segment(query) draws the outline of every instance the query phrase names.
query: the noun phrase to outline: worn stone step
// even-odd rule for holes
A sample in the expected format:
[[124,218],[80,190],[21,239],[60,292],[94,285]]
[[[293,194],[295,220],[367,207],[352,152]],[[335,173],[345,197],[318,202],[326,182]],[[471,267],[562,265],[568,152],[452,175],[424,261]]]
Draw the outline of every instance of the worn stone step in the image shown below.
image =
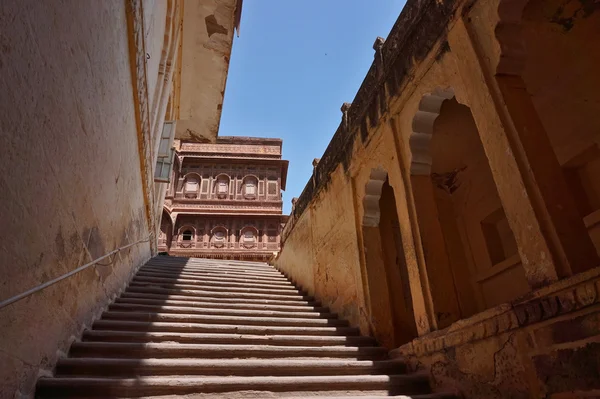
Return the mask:
[[200,282],[206,285],[217,286],[235,287],[260,288],[269,288],[295,290],[298,290],[291,282],[257,282],[250,280],[241,279],[237,280],[232,278],[206,277],[188,276],[174,276],[162,273],[142,272],[138,272],[135,277],[138,279],[157,278],[174,281],[179,283]]
[[359,334],[359,330],[354,327],[332,327],[328,326],[324,327],[276,326],[240,326],[221,324],[209,324],[182,322],[150,322],[134,321],[112,320],[96,320],[92,326],[94,330],[111,330],[169,332],[210,333],[229,333],[263,335],[303,335],[326,336],[355,336]]
[[232,278],[249,280],[271,282],[290,282],[284,275],[278,275],[266,276],[224,271],[195,271],[173,270],[162,268],[150,267],[144,266],[138,271],[167,274],[171,276],[189,276],[221,278]]
[[146,286],[159,287],[173,289],[179,289],[206,290],[224,292],[249,293],[260,294],[289,295],[302,295],[305,293],[295,288],[287,289],[250,287],[230,286],[216,286],[204,284],[200,281],[182,282],[165,280],[163,279],[151,279],[134,277],[129,285],[132,286]]
[[266,345],[230,345],[206,344],[155,343],[108,342],[75,342],[70,346],[69,357],[95,357],[108,358],[112,357],[127,358],[262,358],[343,358],[361,360],[379,360],[387,357],[387,349],[379,347],[322,346],[324,347],[306,346],[299,347]]
[[77,375],[82,376],[113,376],[126,377],[144,375],[190,375],[223,376],[294,376],[349,375],[402,374],[406,372],[406,365],[400,361],[388,360],[379,361],[365,360],[335,360],[319,359],[315,360],[293,359],[183,359],[140,359],[102,358],[67,358],[58,360],[56,368],[57,376]]
[[247,299],[257,299],[262,300],[267,299],[281,301],[313,301],[312,297],[299,294],[289,294],[285,295],[281,294],[245,293],[212,291],[196,289],[170,288],[148,287],[138,286],[133,283],[127,287],[127,292],[156,293],[160,294],[190,296],[206,298],[230,298],[241,302]]
[[37,388],[39,397],[108,396],[136,396],[169,394],[174,395],[182,395],[196,393],[217,393],[243,391],[262,391],[271,392],[294,391],[375,390],[386,391],[390,394],[414,394],[427,393],[429,389],[428,377],[423,374],[411,374],[407,375],[359,375],[337,376],[301,376],[279,377],[193,377],[189,376],[167,377],[113,378],[80,378],[74,377],[42,378],[38,381]]
[[304,312],[294,311],[251,310],[243,309],[222,309],[215,307],[185,306],[176,306],[163,304],[159,305],[120,303],[118,302],[108,306],[110,311],[136,311],[161,313],[190,314],[233,316],[270,317],[295,318],[305,318],[312,319],[316,318],[329,319],[337,319],[337,315],[332,313],[309,311]]
[[[279,396],[288,399],[319,399],[325,397],[328,399],[388,399],[392,398],[401,399],[459,399],[460,397],[457,393],[445,392],[426,394],[418,394],[409,396],[403,395],[385,395],[385,392],[378,394],[372,391],[350,392],[346,391],[347,395],[341,396],[335,395],[333,396],[328,394],[315,396],[311,395],[307,396]],[[186,399],[193,399],[195,396],[186,396]],[[168,397],[161,396],[161,399],[172,399]],[[205,395],[202,399],[209,399]]]
[[284,317],[263,317],[207,315],[186,313],[182,314],[127,311],[107,311],[102,314],[102,319],[107,320],[149,321],[155,322],[193,322],[207,324],[217,324],[241,326],[298,326],[315,327],[328,326],[343,327],[348,326],[348,321],[341,319],[298,318]]
[[252,275],[270,277],[283,277],[282,273],[273,268],[258,270],[260,269],[240,268],[234,268],[210,266],[197,266],[192,267],[188,266],[178,267],[168,267],[150,264],[143,267],[151,267],[159,269],[166,270],[173,272],[207,272],[230,273],[234,273],[248,275]]
[[276,311],[295,312],[304,312],[331,313],[327,307],[321,307],[306,305],[293,306],[281,305],[258,304],[217,302],[186,300],[164,299],[160,299],[130,296],[120,297],[115,299],[115,303],[122,303],[146,305],[199,307],[226,310],[230,309],[247,310]]
[[226,267],[246,267],[269,268],[273,268],[273,266],[265,262],[253,262],[237,261],[222,259],[212,259],[190,258],[181,258],[170,257],[166,258],[152,258],[146,263],[154,263],[154,262],[162,264],[186,266],[194,265],[198,265],[202,266],[207,265],[214,265]]
[[141,292],[127,290],[121,294],[121,298],[139,298],[163,300],[178,300],[196,302],[212,303],[216,306],[220,306],[226,304],[250,304],[271,305],[297,307],[298,306],[320,306],[319,302],[312,300],[304,300],[284,301],[268,299],[247,299],[241,300],[234,297],[220,297],[216,298],[212,297],[188,295],[180,295],[173,293],[166,293],[144,292],[145,290]]
[[161,267],[171,267],[178,268],[185,267],[194,268],[194,267],[198,268],[211,267],[223,269],[247,270],[270,271],[276,270],[276,268],[270,265],[266,264],[237,264],[218,262],[195,262],[191,261],[183,262],[173,262],[161,260],[151,260],[146,263],[148,265],[157,265]]
[[258,335],[227,333],[198,333],[176,332],[125,331],[111,330],[84,330],[82,337],[82,341],[123,342],[173,342],[205,344],[281,345],[290,346],[376,346],[376,341],[371,337],[359,336],[329,336],[307,335]]

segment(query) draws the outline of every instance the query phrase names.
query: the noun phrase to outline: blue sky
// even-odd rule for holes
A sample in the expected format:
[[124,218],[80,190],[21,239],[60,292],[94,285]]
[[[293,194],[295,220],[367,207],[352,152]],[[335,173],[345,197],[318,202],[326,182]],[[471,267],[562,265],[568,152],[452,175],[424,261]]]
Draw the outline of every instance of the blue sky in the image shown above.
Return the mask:
[[245,0],[243,6],[240,37],[236,37],[234,41],[219,133],[222,136],[247,136],[283,138],[283,157],[290,161],[286,190],[284,194],[284,213],[290,213],[291,198],[299,196],[312,173],[312,160],[321,156],[341,120],[340,108],[343,102],[351,102],[373,60],[374,51],[371,47],[377,36],[387,37],[404,4],[403,0]]

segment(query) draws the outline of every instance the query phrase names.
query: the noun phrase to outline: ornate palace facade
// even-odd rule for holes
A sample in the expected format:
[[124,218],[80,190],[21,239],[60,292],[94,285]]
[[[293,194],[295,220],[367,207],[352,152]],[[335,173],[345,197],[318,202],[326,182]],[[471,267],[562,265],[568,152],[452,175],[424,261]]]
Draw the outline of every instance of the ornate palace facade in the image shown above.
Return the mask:
[[281,158],[282,140],[244,137],[219,137],[215,143],[176,142],[176,156],[170,185],[167,190],[159,236],[159,251],[178,256],[254,260],[266,260],[280,250],[280,232],[287,219],[282,213],[282,201],[281,190],[285,189],[288,162]]

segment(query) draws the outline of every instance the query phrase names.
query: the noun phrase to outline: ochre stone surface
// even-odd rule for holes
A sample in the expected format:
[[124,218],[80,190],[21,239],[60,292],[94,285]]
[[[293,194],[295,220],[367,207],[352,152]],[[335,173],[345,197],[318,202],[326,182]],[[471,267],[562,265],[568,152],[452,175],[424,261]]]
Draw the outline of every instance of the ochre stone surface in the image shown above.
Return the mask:
[[[589,2],[552,0],[436,1],[409,1],[386,40],[376,40],[375,59],[353,102],[342,105],[342,121],[293,209],[283,234],[283,249],[275,264],[318,298],[375,338],[418,367],[428,368],[437,386],[458,389],[468,398],[568,397],[596,392],[596,341],[600,333],[597,321],[600,201],[599,101],[598,56],[590,47],[600,36],[600,7]],[[392,189],[396,209],[386,201]],[[582,364],[595,371],[581,371]]]

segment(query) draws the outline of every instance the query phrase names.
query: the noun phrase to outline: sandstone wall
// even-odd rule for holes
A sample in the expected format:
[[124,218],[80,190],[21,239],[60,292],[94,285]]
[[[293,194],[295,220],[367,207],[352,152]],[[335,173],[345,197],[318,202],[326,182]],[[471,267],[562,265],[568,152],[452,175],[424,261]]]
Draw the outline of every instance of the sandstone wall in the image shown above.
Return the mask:
[[534,293],[524,301],[510,305],[506,304],[479,314],[473,318],[457,323],[442,334],[432,334],[415,340],[409,344],[392,352],[392,356],[403,357],[416,368],[423,367],[430,369],[432,381],[439,389],[460,391],[467,398],[565,398],[596,398],[600,383],[598,363],[600,331],[600,308],[598,304],[600,288],[598,277],[599,271],[596,269]]
[[[598,192],[598,74],[588,72],[599,64],[595,54],[588,57],[590,37],[600,37],[599,9],[577,1],[440,1],[409,1],[386,40],[374,42],[375,60],[352,103],[342,106],[342,121],[295,206],[284,230],[282,251],[275,264],[324,303],[388,347],[401,346],[395,353],[430,371],[439,388],[455,388],[469,398],[592,397],[599,390],[597,361],[598,235],[600,205]],[[396,214],[387,201],[392,189]],[[398,333],[412,329],[414,335]],[[579,127],[584,119],[589,127]]]
[[[0,7],[0,52],[0,101],[3,105],[1,124],[0,190],[2,197],[0,212],[0,271],[1,279],[0,298],[5,299],[59,276],[114,249],[147,237],[149,232],[142,182],[125,1],[3,1]],[[31,393],[39,369],[51,369],[59,350],[67,350],[70,336],[77,336],[83,327],[94,319],[111,298],[122,289],[134,270],[151,256],[150,243],[146,242],[120,253],[109,266],[93,267],[23,300],[0,310],[0,398],[10,398]],[[152,88],[158,86],[155,61],[160,60],[160,47],[163,43],[166,2],[156,2],[149,15],[156,15],[145,34],[151,61],[148,70]]]

